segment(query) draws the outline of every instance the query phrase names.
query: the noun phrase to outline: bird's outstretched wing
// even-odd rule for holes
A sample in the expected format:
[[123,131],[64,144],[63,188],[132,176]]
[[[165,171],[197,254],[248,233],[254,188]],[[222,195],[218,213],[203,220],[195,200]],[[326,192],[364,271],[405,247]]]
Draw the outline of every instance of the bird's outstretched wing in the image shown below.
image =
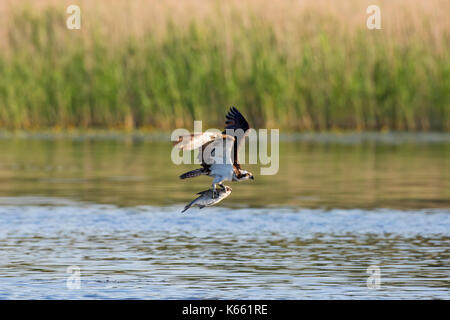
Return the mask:
[[226,129],[234,129],[232,130],[242,129],[245,133],[250,128],[248,123],[242,114],[233,106],[232,106],[226,116],[226,125],[225,129],[223,133],[226,133]]
[[[233,152],[233,163],[235,167],[239,169],[240,167],[238,159],[238,152],[241,145],[250,128],[248,122],[240,112],[233,106],[230,109],[226,116],[225,129],[222,133],[235,137]],[[233,130],[233,132],[230,132],[226,129]]]
[[183,136],[179,136],[177,141],[174,141],[174,145],[178,148],[184,150],[193,150],[203,146],[205,144],[216,139],[222,138],[222,134],[218,132],[205,132],[201,133],[197,133]]
[[[216,132],[206,132],[193,134],[184,136],[180,136],[178,140],[174,142],[176,147],[183,150],[193,150],[201,147],[201,152],[199,156],[203,166],[206,167],[213,163],[219,164],[218,158],[222,158],[223,164],[229,164],[229,158],[236,169],[240,168],[238,157],[238,151],[243,139],[248,132],[250,127],[247,121],[241,113],[233,106],[230,109],[226,117],[226,124],[225,129],[222,133]],[[218,152],[210,152],[210,149],[220,148]],[[230,139],[233,139],[231,145],[232,148],[230,150]],[[227,132],[227,130],[232,130],[232,132]]]

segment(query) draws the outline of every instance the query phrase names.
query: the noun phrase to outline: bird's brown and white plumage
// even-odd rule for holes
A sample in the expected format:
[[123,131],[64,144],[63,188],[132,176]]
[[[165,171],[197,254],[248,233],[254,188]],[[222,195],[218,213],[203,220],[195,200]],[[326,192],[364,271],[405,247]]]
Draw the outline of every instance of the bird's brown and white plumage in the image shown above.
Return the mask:
[[207,175],[214,178],[212,186],[214,191],[217,183],[223,188],[223,181],[239,181],[253,179],[253,175],[249,172],[241,168],[238,159],[238,152],[244,138],[250,128],[248,123],[242,114],[233,106],[226,116],[225,129],[222,133],[218,132],[207,132],[186,136],[182,136],[176,143],[176,147],[185,150],[191,150],[201,148],[199,155],[202,167],[185,173],[180,176],[181,179],[196,177],[202,175]]

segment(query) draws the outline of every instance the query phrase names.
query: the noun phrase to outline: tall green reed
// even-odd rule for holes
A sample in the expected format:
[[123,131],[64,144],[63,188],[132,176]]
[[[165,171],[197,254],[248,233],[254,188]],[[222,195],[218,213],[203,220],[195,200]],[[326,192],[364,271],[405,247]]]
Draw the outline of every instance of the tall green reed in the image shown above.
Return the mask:
[[169,20],[164,36],[157,37],[150,30],[138,38],[131,35],[113,44],[108,35],[94,29],[89,31],[88,36],[66,29],[64,13],[51,8],[37,12],[27,9],[15,11],[8,33],[8,47],[0,56],[0,126],[11,129],[68,128],[144,128],[168,130],[176,126],[192,126],[192,119],[202,119],[210,126],[221,126],[226,107],[235,105],[258,127],[268,126],[291,130],[329,130],[340,129],[363,130],[423,130],[446,131],[450,130],[450,80],[449,41],[444,41],[444,55],[416,37],[401,45],[387,39],[380,33],[365,30],[337,36],[324,29],[306,36],[301,29],[290,39],[297,39],[298,43],[281,42],[273,26],[255,17],[246,24],[240,14],[233,15],[233,27],[224,32],[220,24],[211,19],[190,22],[186,29]]

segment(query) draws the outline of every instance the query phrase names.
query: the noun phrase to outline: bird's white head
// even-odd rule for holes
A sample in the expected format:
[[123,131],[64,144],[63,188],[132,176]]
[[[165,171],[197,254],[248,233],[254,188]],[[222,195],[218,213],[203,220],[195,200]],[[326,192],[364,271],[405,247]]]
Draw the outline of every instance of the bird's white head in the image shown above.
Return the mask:
[[254,180],[254,177],[252,173],[245,170],[240,170],[240,174],[237,178],[237,180],[241,181],[242,180],[250,180],[248,179]]

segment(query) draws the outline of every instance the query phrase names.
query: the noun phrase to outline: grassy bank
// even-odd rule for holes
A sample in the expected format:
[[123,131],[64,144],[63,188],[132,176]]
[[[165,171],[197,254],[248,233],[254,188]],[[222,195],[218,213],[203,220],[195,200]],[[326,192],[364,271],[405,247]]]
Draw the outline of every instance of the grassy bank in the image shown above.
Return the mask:
[[192,119],[203,119],[209,127],[221,125],[226,107],[234,104],[246,114],[255,126],[267,126],[290,130],[324,130],[341,129],[376,130],[448,131],[450,127],[450,29],[447,14],[450,10],[449,1],[380,1],[383,29],[370,31],[366,27],[366,8],[371,3],[363,1],[317,1],[311,2],[285,1],[270,3],[251,1],[222,3],[213,1],[113,1],[79,1],[82,12],[82,30],[68,30],[65,25],[67,2],[43,0],[38,2],[10,1],[0,9],[1,26],[0,57],[0,127],[10,129],[69,128],[148,128],[166,130],[179,126],[192,127]]

